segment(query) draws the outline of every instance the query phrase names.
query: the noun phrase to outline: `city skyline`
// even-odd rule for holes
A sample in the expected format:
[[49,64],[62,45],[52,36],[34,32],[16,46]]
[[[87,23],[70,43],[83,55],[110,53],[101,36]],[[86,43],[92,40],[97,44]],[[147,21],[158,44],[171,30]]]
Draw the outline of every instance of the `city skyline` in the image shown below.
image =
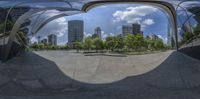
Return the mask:
[[[62,45],[67,43],[68,39],[68,27],[67,29],[68,21],[73,20],[83,20],[84,22],[84,37],[92,36],[94,34],[94,30],[96,27],[100,27],[102,31],[102,39],[104,39],[109,36],[115,36],[121,34],[122,34],[122,26],[130,24],[137,23],[141,25],[141,31],[143,31],[143,35],[145,36],[155,34],[162,39],[165,43],[167,42],[168,30],[168,23],[169,25],[168,19],[165,14],[160,10],[159,9],[152,6],[133,4],[118,4],[114,5],[110,4],[112,5],[105,5],[94,8],[86,13],[83,13],[75,15],[65,17],[57,19],[51,22],[41,30],[38,34],[44,35],[42,34],[47,33],[55,33],[58,37],[58,44]],[[135,15],[136,12],[133,11],[135,11],[139,12]],[[53,25],[55,24],[59,24],[57,26]],[[149,11],[144,11],[147,10]],[[131,13],[133,14],[128,14]],[[103,20],[98,20],[101,19]]]

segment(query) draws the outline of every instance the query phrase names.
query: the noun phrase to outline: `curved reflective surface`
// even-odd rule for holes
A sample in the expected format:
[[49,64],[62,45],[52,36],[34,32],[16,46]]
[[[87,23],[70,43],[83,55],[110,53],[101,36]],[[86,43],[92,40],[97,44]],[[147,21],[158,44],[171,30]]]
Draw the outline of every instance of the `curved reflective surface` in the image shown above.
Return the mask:
[[[95,98],[102,93],[107,95],[106,98],[110,96],[113,97],[120,92],[118,99],[126,96],[129,98],[139,98],[154,97],[171,97],[181,91],[179,96],[184,95],[190,93],[195,87],[197,91],[200,84],[199,75],[199,40],[199,18],[198,1],[160,1],[154,0],[142,2],[126,2],[120,3],[119,1],[113,2],[108,2],[101,0],[76,1],[68,0],[64,1],[60,0],[43,0],[43,2],[28,0],[29,1],[21,0],[15,2],[11,1],[1,1],[0,16],[0,60],[5,61],[0,64],[0,86],[0,94],[19,95],[51,95],[64,93],[68,95],[68,91],[78,91],[74,93],[73,92],[68,96],[73,96],[78,97],[82,95],[80,91],[84,90],[84,96],[89,94]],[[90,2],[97,2],[86,9]],[[133,95],[132,91],[139,94]],[[175,15],[178,18],[174,19]]]
[[180,49],[180,51],[190,56],[195,58],[200,59],[199,54],[200,54],[199,49],[199,37],[200,21],[199,22],[200,17],[199,12],[200,14],[199,6],[200,2],[198,1],[184,1],[186,2],[181,2],[177,8],[177,12],[178,24],[179,25],[178,30],[178,38]]

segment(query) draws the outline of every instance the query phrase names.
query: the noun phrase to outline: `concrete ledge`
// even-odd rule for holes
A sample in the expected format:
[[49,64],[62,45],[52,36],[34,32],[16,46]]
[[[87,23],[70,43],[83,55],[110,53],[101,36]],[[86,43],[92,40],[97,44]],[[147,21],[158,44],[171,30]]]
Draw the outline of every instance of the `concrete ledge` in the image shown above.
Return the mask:
[[127,57],[127,55],[123,54],[116,54],[102,53],[92,53],[88,54],[84,54],[84,56],[107,56],[120,57]]

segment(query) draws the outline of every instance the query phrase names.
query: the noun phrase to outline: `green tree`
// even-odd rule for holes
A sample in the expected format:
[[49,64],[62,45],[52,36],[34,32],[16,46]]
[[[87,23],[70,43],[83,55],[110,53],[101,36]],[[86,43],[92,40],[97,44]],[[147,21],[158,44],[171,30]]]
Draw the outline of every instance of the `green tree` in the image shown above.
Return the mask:
[[200,33],[200,24],[197,24],[197,25],[194,30],[196,36],[197,34],[197,37]]
[[82,43],[79,41],[77,41],[73,43],[74,48],[77,50],[78,53],[81,48],[82,50]]
[[154,41],[154,46],[156,50],[159,50],[164,48],[164,44],[162,39],[158,39]]
[[114,36],[115,47],[114,48],[118,50],[118,51],[124,48],[124,38],[121,36],[116,36],[115,38]]
[[184,37],[183,36],[184,41],[187,41],[191,39],[192,37],[192,33],[188,32],[185,32]]
[[92,48],[93,41],[91,37],[86,37],[88,38],[85,38],[84,42],[83,46],[84,44],[84,49],[91,50]]
[[126,49],[130,50],[135,49],[136,46],[134,42],[135,40],[135,39],[134,35],[130,34],[129,34],[127,35],[126,35],[124,39],[125,43]]
[[140,50],[144,45],[144,40],[143,35],[139,34],[135,34],[137,35],[134,35],[134,39],[133,43],[135,43],[132,45],[135,45],[135,48]]
[[93,41],[94,46],[96,51],[101,50],[105,49],[104,48],[104,42],[99,38],[95,38]]
[[105,43],[106,48],[109,50],[114,51],[115,47],[115,43],[116,43],[114,39],[114,37],[110,37],[112,36],[108,37],[107,36]]

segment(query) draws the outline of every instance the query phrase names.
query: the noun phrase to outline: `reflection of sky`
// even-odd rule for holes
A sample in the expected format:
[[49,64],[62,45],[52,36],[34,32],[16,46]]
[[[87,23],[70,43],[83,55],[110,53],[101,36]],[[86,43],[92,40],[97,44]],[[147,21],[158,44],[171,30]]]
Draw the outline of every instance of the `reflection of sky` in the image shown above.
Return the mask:
[[93,34],[96,27],[100,27],[102,30],[102,34],[103,38],[107,37],[108,36],[117,35],[122,33],[122,25],[128,25],[133,23],[137,23],[141,24],[142,28],[142,32],[143,31],[145,36],[155,34],[162,38],[165,42],[166,42],[168,26],[168,20],[166,14],[162,11],[157,8],[150,6],[145,5],[127,4],[115,4],[111,5],[105,5],[94,8],[88,11],[87,13],[79,14],[63,18],[60,18],[56,20],[51,22],[41,30],[39,34],[54,33],[56,32],[59,37],[58,39],[58,43],[63,44],[67,43],[67,21],[70,20],[83,20],[84,22],[84,31],[85,37]]

